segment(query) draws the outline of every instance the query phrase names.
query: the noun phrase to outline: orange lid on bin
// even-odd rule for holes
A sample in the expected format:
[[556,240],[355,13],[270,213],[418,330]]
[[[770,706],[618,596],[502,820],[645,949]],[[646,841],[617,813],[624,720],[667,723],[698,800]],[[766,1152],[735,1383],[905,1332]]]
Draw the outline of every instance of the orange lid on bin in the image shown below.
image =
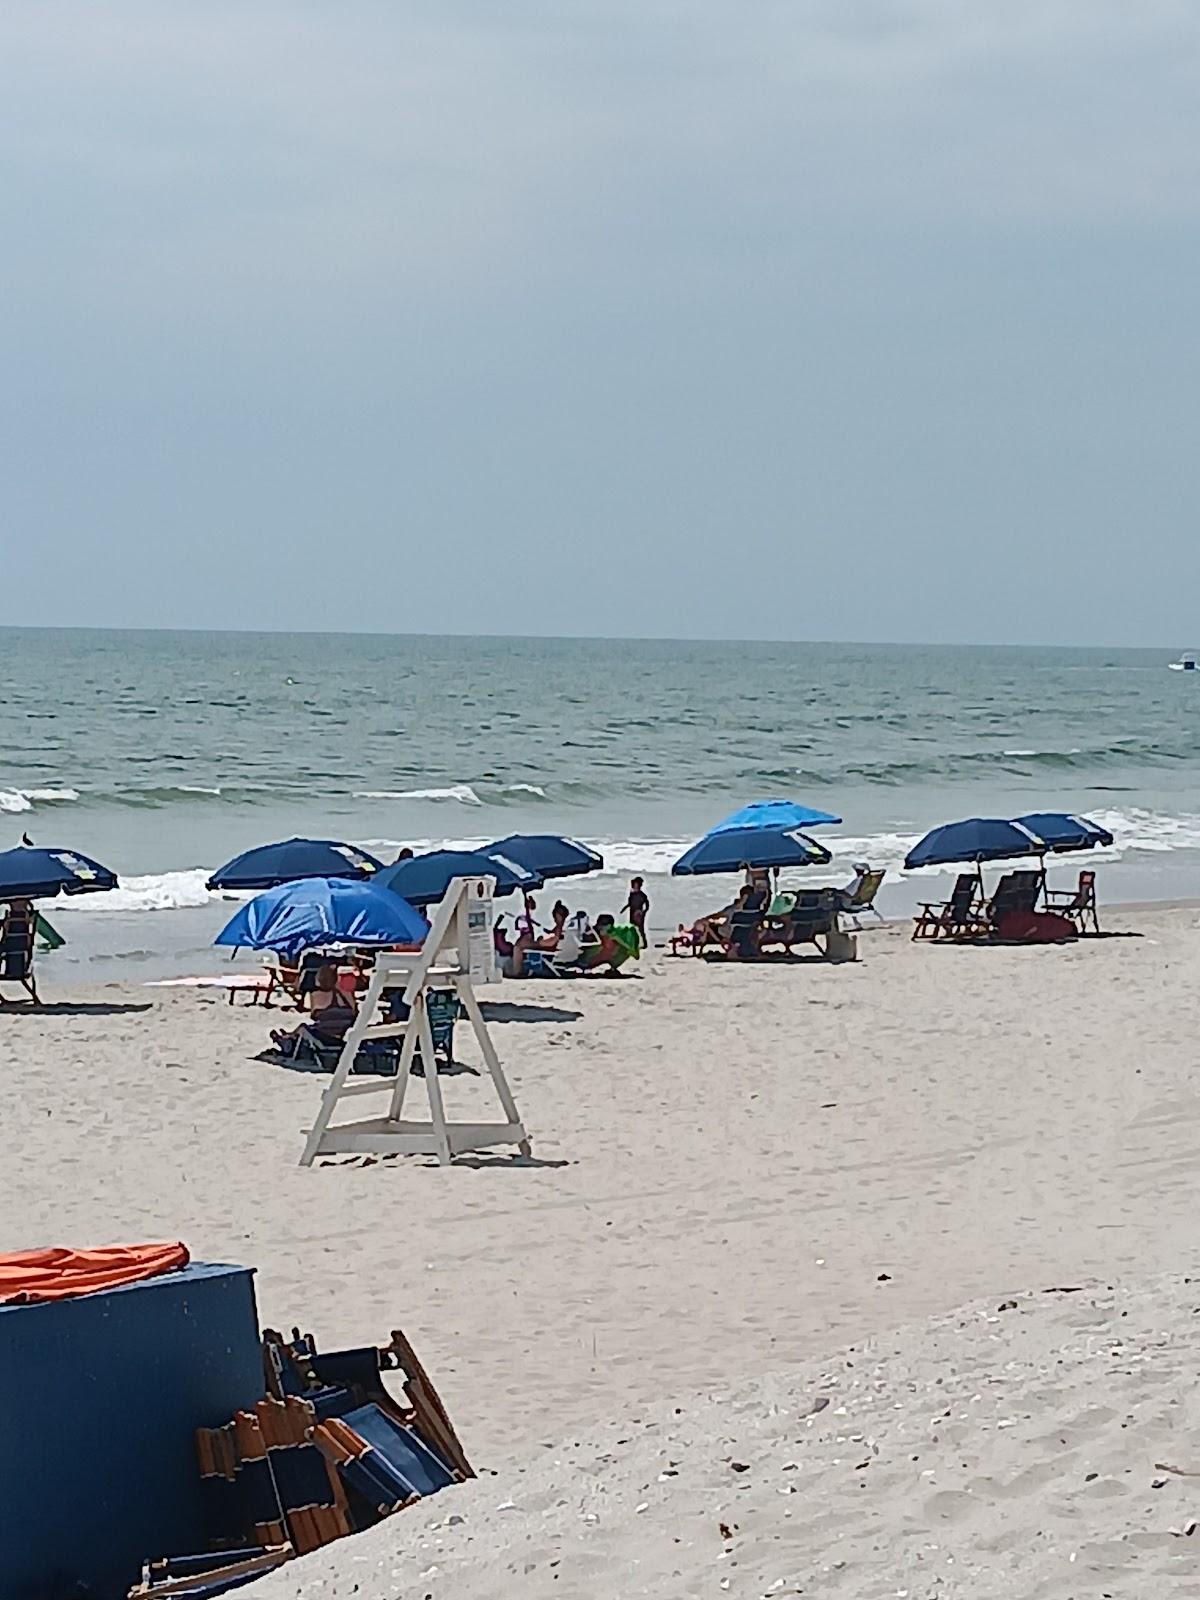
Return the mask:
[[0,1255],[0,1304],[31,1304],[75,1297],[136,1282],[187,1265],[190,1258],[186,1245],[179,1241],[112,1246],[77,1251],[59,1246]]

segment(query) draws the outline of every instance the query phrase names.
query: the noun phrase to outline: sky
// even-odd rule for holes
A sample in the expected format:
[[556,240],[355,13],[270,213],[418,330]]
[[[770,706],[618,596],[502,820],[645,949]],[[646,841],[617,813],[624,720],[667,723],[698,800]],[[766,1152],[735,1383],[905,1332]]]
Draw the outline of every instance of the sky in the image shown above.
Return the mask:
[[17,0],[0,21],[0,623],[1017,643],[1200,644],[1200,317],[1200,10],[1189,0],[669,0],[183,0]]

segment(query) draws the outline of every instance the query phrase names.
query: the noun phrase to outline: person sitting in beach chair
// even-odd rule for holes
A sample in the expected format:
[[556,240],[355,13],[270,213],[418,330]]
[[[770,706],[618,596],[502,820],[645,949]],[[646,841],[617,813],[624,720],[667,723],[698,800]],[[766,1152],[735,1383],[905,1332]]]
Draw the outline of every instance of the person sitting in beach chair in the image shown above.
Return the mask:
[[982,908],[978,902],[979,876],[973,872],[960,874],[957,878],[949,900],[945,902],[921,903],[915,922],[913,940],[943,936],[954,939],[976,937],[987,931]]
[[522,975],[532,977],[578,977],[586,971],[584,958],[588,950],[599,945],[599,939],[582,913],[565,924],[555,946],[549,949],[535,949],[526,954]]
[[734,914],[744,908],[752,886],[746,882],[730,905],[698,919],[688,928],[681,924],[676,935],[669,940],[672,954],[679,954],[681,946],[692,954],[700,957],[708,946],[723,946],[728,938]]
[[613,914],[605,913],[596,918],[593,930],[595,942],[586,947],[580,960],[585,972],[605,976],[616,976],[621,966],[631,959],[637,959],[641,951],[640,935],[633,925],[618,925]]
[[[36,918],[31,902],[27,900],[13,900],[3,910],[3,918],[0,922],[0,983],[20,984],[34,1004],[40,1004],[33,972]],[[10,1003],[0,994],[0,1006]]]
[[339,1045],[357,1016],[357,1002],[340,986],[338,968],[327,961],[316,968],[309,1003],[310,1021],[292,1030],[272,1030],[271,1040],[282,1055],[292,1057],[303,1036],[322,1044]]
[[761,891],[750,891],[746,895],[742,905],[730,916],[722,946],[726,959],[737,960],[756,960],[762,953],[762,943],[766,926],[765,905],[762,901]]
[[871,869],[867,863],[856,863],[853,877],[849,883],[837,891],[838,909],[841,915],[850,919],[856,930],[860,925],[860,918],[868,914],[873,914],[882,921],[882,917],[875,904],[875,899],[885,879],[885,871],[881,869]]
[[1079,871],[1077,888],[1073,890],[1051,890],[1047,888],[1045,892],[1046,909],[1069,919],[1081,935],[1090,932],[1099,934],[1095,870],[1084,870]]

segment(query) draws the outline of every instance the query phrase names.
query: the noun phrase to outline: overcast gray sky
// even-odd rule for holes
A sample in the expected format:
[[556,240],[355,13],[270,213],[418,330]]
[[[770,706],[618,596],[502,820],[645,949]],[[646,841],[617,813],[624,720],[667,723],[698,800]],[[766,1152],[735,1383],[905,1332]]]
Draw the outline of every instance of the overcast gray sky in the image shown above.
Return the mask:
[[16,1],[0,12],[0,621],[165,626],[1199,644],[1200,11],[1191,0],[482,0],[210,0]]

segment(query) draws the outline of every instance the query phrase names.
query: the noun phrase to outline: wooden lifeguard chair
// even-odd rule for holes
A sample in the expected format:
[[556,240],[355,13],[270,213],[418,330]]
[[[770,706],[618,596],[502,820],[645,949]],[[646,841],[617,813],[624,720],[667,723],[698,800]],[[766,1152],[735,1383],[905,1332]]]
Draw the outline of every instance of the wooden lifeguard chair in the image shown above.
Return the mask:
[[[341,1154],[433,1154],[445,1165],[459,1154],[511,1143],[526,1158],[532,1149],[479,1005],[471,980],[490,981],[495,975],[491,909],[494,879],[452,879],[421,950],[415,954],[380,953],[358,1015],[348,1032],[303,1151],[300,1164],[309,1167],[318,1156]],[[505,1120],[496,1122],[450,1122],[446,1117],[427,1006],[428,992],[432,989],[453,989],[471,1024]],[[396,1076],[348,1078],[364,1040],[403,1037]],[[384,1115],[355,1121],[333,1122],[333,1115],[340,1099],[373,1093],[391,1096]],[[402,1113],[418,1048],[428,1097],[429,1121],[405,1120]],[[375,1020],[384,991],[402,989],[408,1016],[402,1021]]]

